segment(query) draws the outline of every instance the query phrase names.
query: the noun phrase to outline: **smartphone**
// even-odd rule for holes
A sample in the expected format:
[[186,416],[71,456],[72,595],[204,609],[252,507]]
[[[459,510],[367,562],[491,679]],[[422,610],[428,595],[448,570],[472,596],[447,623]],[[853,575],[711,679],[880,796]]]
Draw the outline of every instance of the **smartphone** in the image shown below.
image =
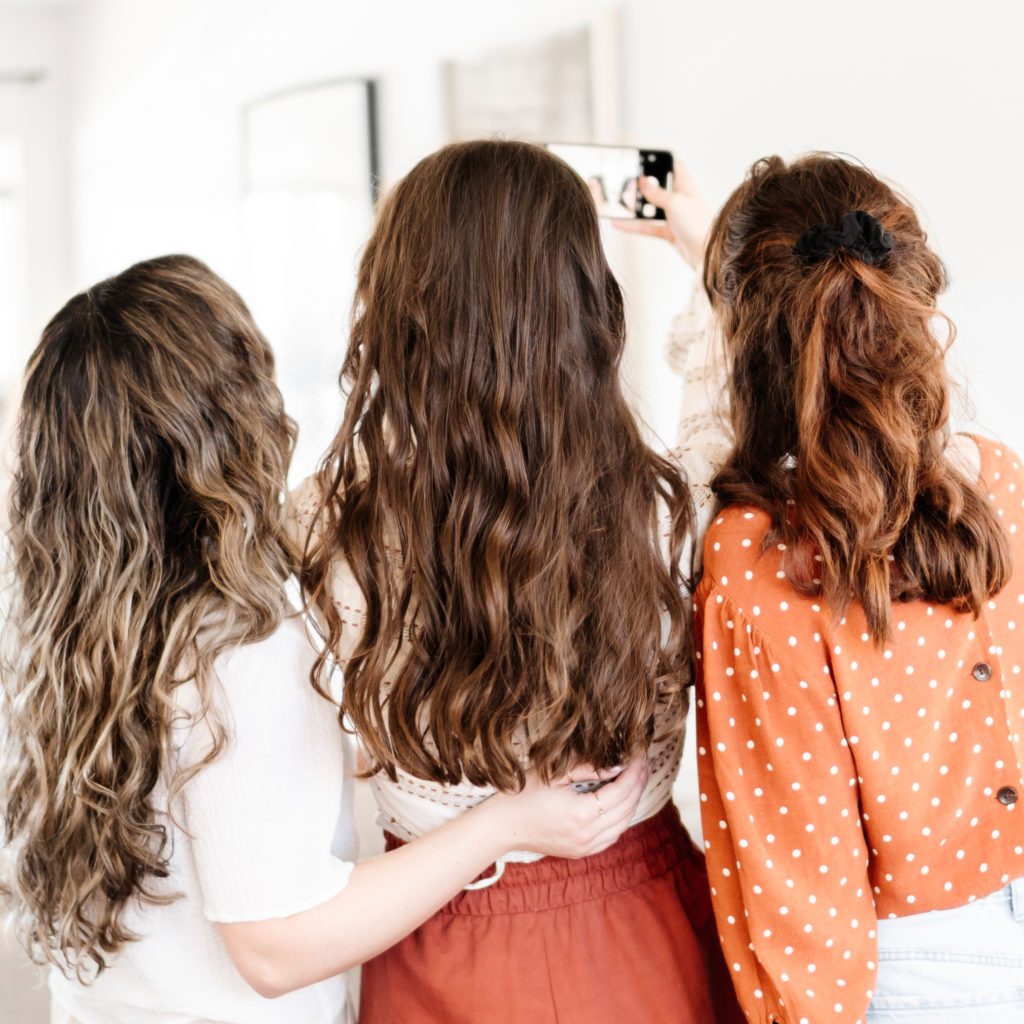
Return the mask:
[[664,211],[645,200],[638,187],[638,176],[655,177],[663,187],[671,189],[672,183],[673,156],[669,151],[620,146],[564,143],[548,143],[546,148],[568,164],[584,179],[592,193],[600,216],[611,218],[664,220]]

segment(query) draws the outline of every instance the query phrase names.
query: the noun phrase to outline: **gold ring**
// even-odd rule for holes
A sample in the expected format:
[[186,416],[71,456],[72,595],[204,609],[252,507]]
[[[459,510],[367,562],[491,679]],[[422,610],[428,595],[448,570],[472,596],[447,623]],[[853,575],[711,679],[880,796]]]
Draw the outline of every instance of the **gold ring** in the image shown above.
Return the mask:
[[597,792],[593,790],[593,795],[597,803],[599,810],[599,816],[603,816],[605,812],[602,806]]

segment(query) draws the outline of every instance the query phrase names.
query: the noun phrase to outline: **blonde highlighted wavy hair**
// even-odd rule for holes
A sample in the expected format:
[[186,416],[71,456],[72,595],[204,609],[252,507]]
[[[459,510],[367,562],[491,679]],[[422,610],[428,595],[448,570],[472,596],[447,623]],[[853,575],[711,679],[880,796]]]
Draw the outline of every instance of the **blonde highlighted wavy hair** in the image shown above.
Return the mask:
[[[187,256],[168,256],[138,264],[70,300],[48,325],[29,363],[17,429],[17,460],[9,502],[10,595],[0,701],[4,761],[0,773],[0,811],[10,859],[4,889],[31,957],[68,966],[83,978],[133,938],[122,917],[130,898],[162,903],[151,883],[165,872],[170,849],[152,794],[161,771],[179,684],[194,679],[203,715],[209,711],[211,665],[224,649],[269,635],[284,615],[282,583],[292,568],[282,540],[282,495],[295,432],[273,380],[273,354],[238,295],[202,263]],[[223,746],[223,730],[213,723],[219,740],[207,761]]]

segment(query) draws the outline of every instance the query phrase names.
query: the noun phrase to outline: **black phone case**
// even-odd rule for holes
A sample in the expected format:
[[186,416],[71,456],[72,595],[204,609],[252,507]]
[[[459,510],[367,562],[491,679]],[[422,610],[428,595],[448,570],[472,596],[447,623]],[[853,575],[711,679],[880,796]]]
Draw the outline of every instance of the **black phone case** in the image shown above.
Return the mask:
[[[641,150],[639,151],[640,161],[640,175],[656,178],[661,186],[670,189],[673,166],[672,153],[661,150]],[[651,220],[665,220],[665,214],[663,210],[647,202],[638,191],[636,201],[636,219]]]

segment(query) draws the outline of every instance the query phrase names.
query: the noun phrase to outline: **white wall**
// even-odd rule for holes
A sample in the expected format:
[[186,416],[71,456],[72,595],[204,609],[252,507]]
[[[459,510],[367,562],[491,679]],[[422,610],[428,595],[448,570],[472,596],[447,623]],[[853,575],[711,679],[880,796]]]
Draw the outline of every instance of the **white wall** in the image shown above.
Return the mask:
[[[13,298],[18,308],[13,319],[13,334],[0,337],[0,388],[6,390],[18,373],[15,367],[22,361],[43,324],[53,312],[66,291],[71,261],[68,245],[69,200],[66,97],[69,73],[66,12],[61,8],[20,8],[0,10],[0,97],[0,137],[13,142],[21,152],[20,180],[16,186],[19,217],[12,229],[20,234]],[[18,82],[14,76],[38,72],[43,77],[37,82]]]
[[[341,75],[372,75],[381,81],[383,171],[392,178],[444,140],[438,61],[577,24],[608,8],[596,0],[525,0],[515,5],[485,5],[467,0],[384,0],[373,5],[329,0],[88,0],[66,7],[0,6],[0,68],[37,63],[52,73],[28,119],[34,136],[31,182],[36,197],[26,284],[34,326],[60,295],[155,252],[194,251],[237,282],[241,270],[240,105],[280,88]],[[958,359],[970,374],[980,423],[1010,439],[1021,430],[1015,395],[1023,331],[1012,304],[1024,267],[1020,243],[1024,214],[1014,191],[1022,154],[1024,87],[1015,49],[1021,21],[1014,0],[983,0],[968,6],[922,0],[865,0],[851,7],[806,0],[721,0],[703,4],[663,0],[626,0],[620,6],[621,138],[685,153],[714,203],[720,202],[757,155],[825,147],[852,153],[909,188],[923,206],[954,281],[945,306],[959,323]],[[634,353],[628,369],[640,393],[641,410],[661,434],[670,435],[675,419],[676,383],[664,374],[657,357],[663,326],[689,279],[672,255],[643,240],[615,237],[610,243],[634,312]],[[74,193],[72,228],[58,245],[67,218],[64,146],[71,144]],[[70,117],[61,123],[64,81],[72,80]]]
[[[822,148],[852,153],[911,189],[928,215],[934,240],[954,279],[945,305],[960,324],[959,359],[971,377],[980,422],[1010,439],[1022,427],[1013,392],[1023,332],[1011,304],[1024,267],[1019,243],[1024,217],[1013,188],[1020,162],[1024,88],[1014,49],[1019,19],[1013,0],[985,0],[968,6],[922,0],[863,0],[854,7],[803,0],[723,0],[702,4],[663,0],[626,0],[619,7],[620,138],[685,153],[714,203],[720,202],[757,155]],[[465,0],[385,0],[374,5],[316,0],[86,0],[70,15],[75,65],[71,121],[75,193],[72,285],[79,286],[145,256],[174,249],[195,252],[237,282],[240,272],[240,105],[280,88],[341,75],[370,75],[380,79],[384,175],[394,177],[444,140],[438,62],[580,23],[609,8],[596,0],[525,0],[515,5],[485,5]],[[661,435],[672,435],[677,389],[657,360],[663,326],[689,279],[672,255],[646,241],[616,237],[609,244],[628,289],[634,320],[634,352],[627,369],[639,392],[640,410]]]
[[[575,21],[588,3],[569,4],[545,14],[537,0],[511,7],[498,18],[481,19],[477,3],[363,5],[308,0],[251,2],[247,0],[92,0],[77,7],[72,24],[77,65],[71,123],[76,204],[73,227],[74,285],[80,288],[139,259],[165,252],[185,251],[204,259],[239,288],[274,339],[275,311],[296,297],[259,291],[243,250],[241,113],[244,104],[286,88],[346,76],[370,76],[379,82],[381,157],[385,181],[401,175],[415,161],[445,141],[440,62],[445,58]],[[278,354],[280,381],[287,402],[300,422],[300,441],[293,467],[293,481],[308,473],[333,433],[341,407],[334,380],[343,350],[347,299],[358,251],[354,247],[349,262],[339,268],[339,302],[325,304],[323,314],[330,322],[323,361],[312,361],[305,372],[319,383],[315,393],[303,392],[296,381],[304,367],[292,365],[302,354],[284,345]]]
[[[754,158],[776,152],[788,157],[813,148],[850,153],[903,186],[925,211],[932,241],[951,272],[952,286],[943,305],[960,327],[954,361],[970,376],[980,425],[1024,447],[1024,421],[1019,394],[1024,366],[1024,323],[1017,309],[1024,266],[1024,208],[1019,181],[1024,155],[1024,81],[1018,56],[1024,16],[1014,0],[983,0],[968,4],[946,0],[864,0],[844,4],[807,0],[714,0],[710,3],[637,1],[628,5],[623,34],[624,108],[628,113],[627,132],[646,143],[660,143],[686,155],[715,206],[722,201]],[[645,309],[656,309],[675,276],[664,266],[650,277]]]
[[[382,80],[382,145],[386,175],[400,175],[412,162],[444,142],[439,61],[446,56],[522,33],[541,3],[519,3],[499,20],[481,19],[476,3],[337,3],[326,0],[173,0],[94,0],[78,9],[75,28],[79,57],[74,116],[77,205],[76,230],[77,267],[82,277],[114,270],[143,252],[189,246],[229,273],[240,265],[237,224],[240,177],[240,109],[243,103],[287,87],[334,77],[364,75]],[[119,225],[111,231],[110,210],[119,211]],[[554,25],[565,19],[565,12],[545,20]]]

